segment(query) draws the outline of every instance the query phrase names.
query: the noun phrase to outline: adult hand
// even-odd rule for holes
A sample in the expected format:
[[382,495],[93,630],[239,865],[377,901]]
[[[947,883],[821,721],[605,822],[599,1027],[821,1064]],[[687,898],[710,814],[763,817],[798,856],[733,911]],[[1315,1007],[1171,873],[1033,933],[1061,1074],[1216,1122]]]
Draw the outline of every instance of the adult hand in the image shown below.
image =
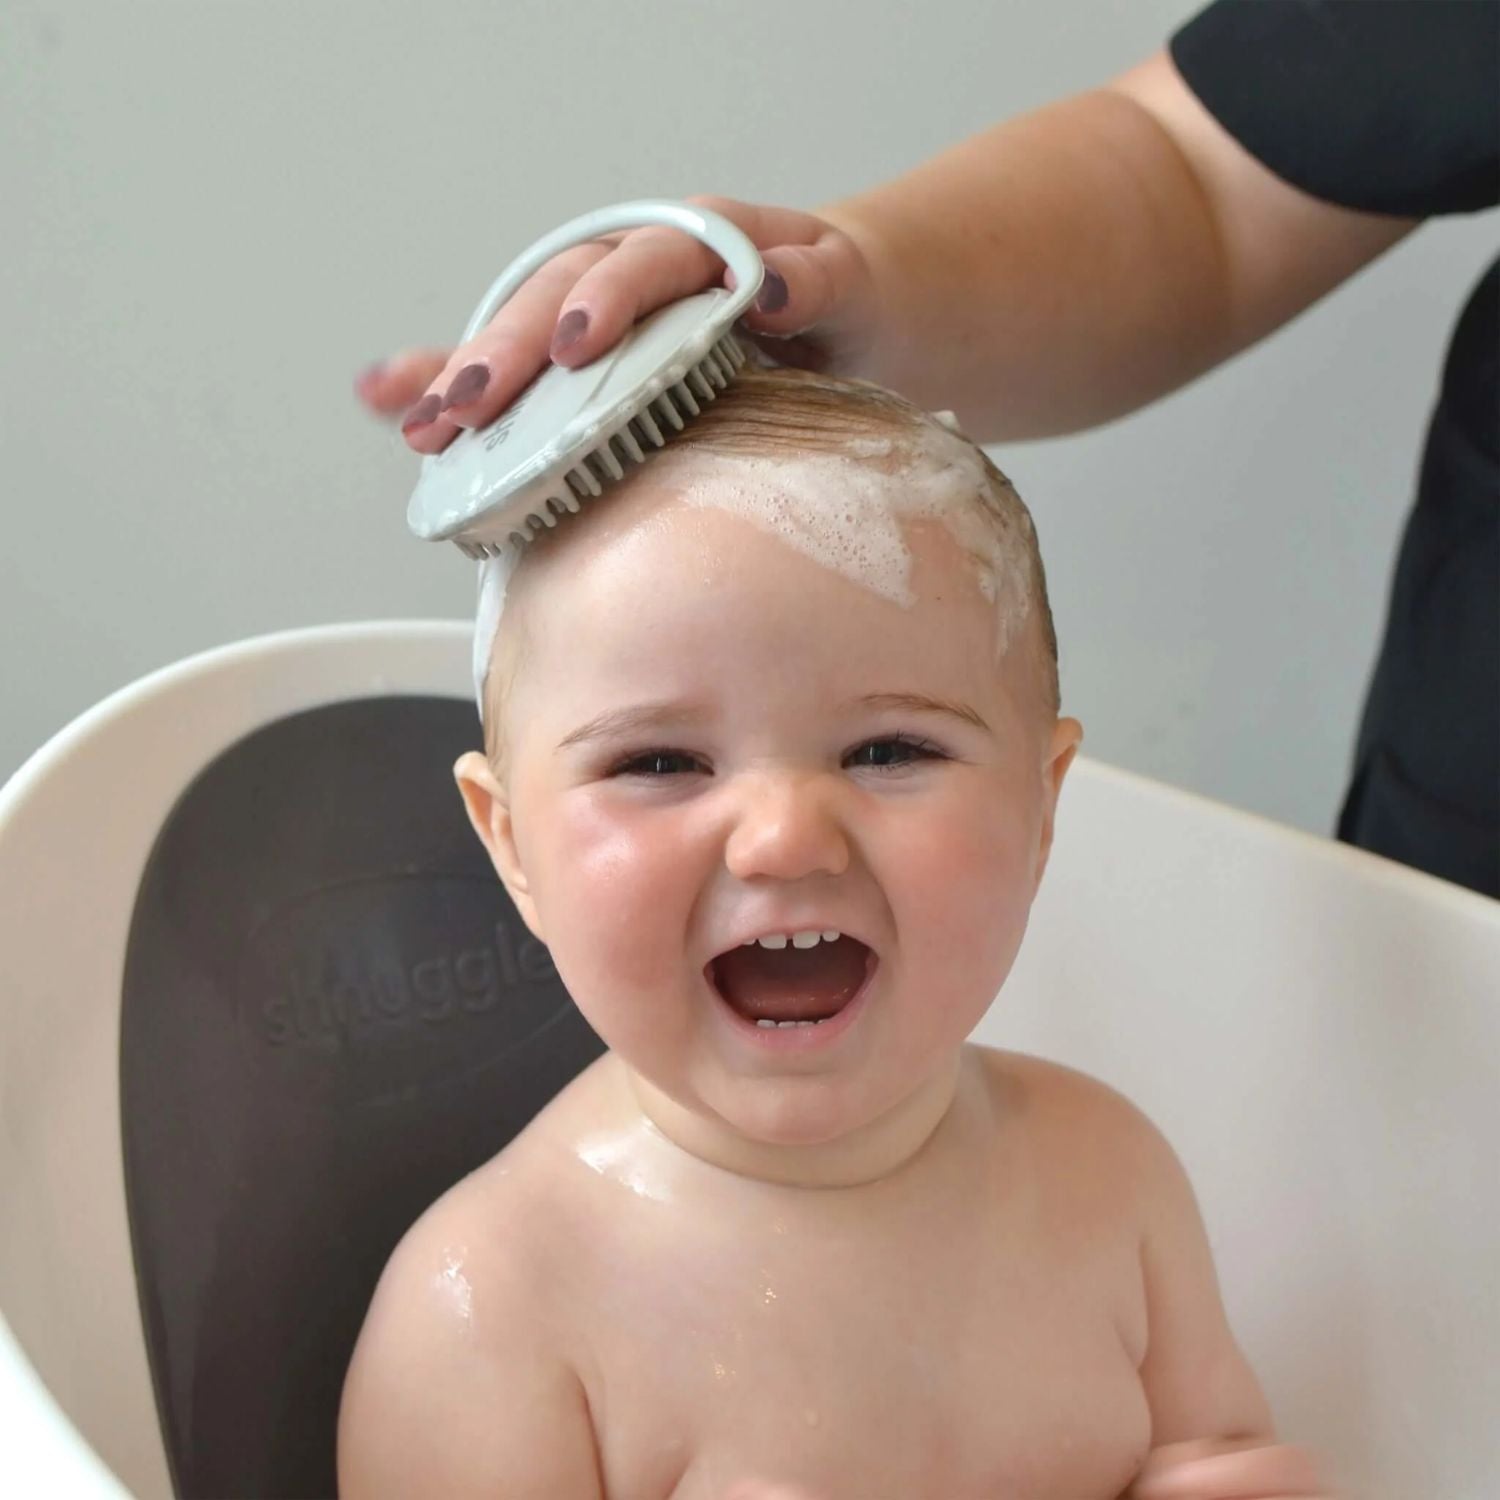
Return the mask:
[[[612,347],[635,322],[656,309],[722,281],[732,288],[734,280],[714,253],[681,230],[653,227],[610,236],[566,251],[539,269],[472,341],[453,349],[431,347],[405,351],[363,371],[354,390],[371,412],[388,418],[403,413],[402,430],[410,448],[425,455],[442,451],[461,428],[485,427],[551,361],[570,368],[587,364]],[[781,364],[832,370],[847,369],[868,337],[873,317],[872,281],[865,258],[848,235],[825,220],[796,210],[750,205],[723,198],[702,196],[689,200],[736,222],[762,253],[767,274],[756,303],[743,319],[744,329]]]
[[1196,1441],[1163,1446],[1153,1451],[1128,1494],[1128,1500],[1321,1500],[1328,1500],[1328,1493],[1318,1476],[1311,1456],[1303,1449],[1285,1445],[1265,1445],[1254,1442]]

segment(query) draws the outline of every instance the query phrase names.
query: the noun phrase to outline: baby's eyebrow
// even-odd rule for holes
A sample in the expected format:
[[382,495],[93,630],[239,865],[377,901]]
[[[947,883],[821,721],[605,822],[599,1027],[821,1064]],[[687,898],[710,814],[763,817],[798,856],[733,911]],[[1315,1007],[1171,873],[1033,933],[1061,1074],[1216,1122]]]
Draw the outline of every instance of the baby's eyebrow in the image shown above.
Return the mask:
[[945,700],[919,693],[901,692],[872,693],[850,701],[845,708],[857,707],[934,713],[957,718],[983,731],[989,731],[989,725],[976,710],[961,702]]
[[[668,700],[607,710],[570,732],[557,745],[558,751],[597,739],[681,728],[709,717],[709,709],[701,703],[682,700]],[[987,733],[989,725],[974,709],[963,703],[910,692],[887,692],[864,695],[843,704],[844,712],[857,708],[933,713],[956,718]]]
[[691,701],[672,700],[643,704],[605,711],[571,732],[557,744],[559,750],[600,738],[680,727],[689,722],[702,719],[708,712],[703,705]]

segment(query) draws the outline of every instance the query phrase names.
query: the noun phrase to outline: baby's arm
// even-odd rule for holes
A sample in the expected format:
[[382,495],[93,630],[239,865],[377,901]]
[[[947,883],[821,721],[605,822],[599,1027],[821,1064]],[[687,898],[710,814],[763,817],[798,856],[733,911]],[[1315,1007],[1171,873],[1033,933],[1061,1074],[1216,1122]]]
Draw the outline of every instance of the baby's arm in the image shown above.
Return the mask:
[[[602,1495],[591,1419],[582,1385],[548,1336],[545,1315],[539,1312],[534,1278],[494,1253],[469,1260],[460,1247],[479,1239],[440,1204],[410,1231],[385,1268],[346,1378],[337,1437],[340,1500],[462,1500],[503,1496],[508,1500],[597,1500]],[[489,1234],[487,1244],[504,1243],[506,1236]]]
[[1129,1493],[1130,1500],[1287,1500],[1324,1494],[1309,1456],[1302,1450],[1276,1443],[1270,1411],[1257,1381],[1228,1327],[1205,1229],[1187,1176],[1167,1142],[1150,1126],[1141,1141],[1147,1215],[1142,1242],[1142,1265],[1147,1308],[1148,1348],[1140,1373],[1152,1416],[1152,1453]]

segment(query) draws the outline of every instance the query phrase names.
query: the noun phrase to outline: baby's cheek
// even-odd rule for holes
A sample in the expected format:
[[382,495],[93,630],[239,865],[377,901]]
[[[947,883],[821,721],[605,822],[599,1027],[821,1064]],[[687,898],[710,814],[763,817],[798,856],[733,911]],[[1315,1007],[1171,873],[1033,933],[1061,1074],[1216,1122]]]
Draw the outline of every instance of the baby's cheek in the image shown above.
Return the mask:
[[[941,810],[909,833],[902,854],[914,900],[921,901],[924,924],[947,965],[984,972],[987,980],[997,967],[1007,970],[1024,929],[1030,905],[1032,854],[1027,818],[1004,805],[967,801]],[[1004,972],[993,975],[997,986]]]
[[679,951],[686,910],[677,887],[682,881],[682,864],[657,820],[602,806],[584,797],[557,818],[548,881],[548,905],[562,917],[557,936],[571,950],[575,965],[600,973],[614,985],[643,987],[659,982],[665,956]]

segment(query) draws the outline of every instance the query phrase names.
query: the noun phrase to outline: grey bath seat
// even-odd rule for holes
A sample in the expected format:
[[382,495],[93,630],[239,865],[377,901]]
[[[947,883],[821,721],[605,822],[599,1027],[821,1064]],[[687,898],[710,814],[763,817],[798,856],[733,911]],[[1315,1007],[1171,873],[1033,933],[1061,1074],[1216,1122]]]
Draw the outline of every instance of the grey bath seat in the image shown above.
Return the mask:
[[222,752],[184,792],[161,830],[144,872],[129,935],[122,1006],[121,1079],[127,1197],[153,1377],[177,1494],[192,1497],[318,1497],[334,1493],[333,1434],[343,1372],[381,1267],[404,1230],[448,1186],[496,1153],[600,1048],[569,1000],[542,945],[524,929],[466,821],[448,768],[477,736],[473,704],[440,697],[388,696],[327,705],[274,721]]
[[[14,1298],[3,1310],[56,1396],[135,1493],[213,1499],[333,1496],[337,1407],[346,1365],[382,1266],[405,1229],[445,1189],[505,1145],[602,1047],[568,999],[545,948],[523,926],[465,819],[450,767],[480,736],[457,627],[375,627],[293,634],[159,675],[134,714],[148,733],[111,735],[110,755],[83,758],[69,775],[73,797],[91,805],[98,843],[50,852],[71,868],[78,942],[94,944],[102,920],[121,943],[115,996],[59,994],[55,1025],[83,1022],[119,1038],[113,1110],[92,1091],[51,1101],[106,1150],[116,1130],[126,1219],[92,1235],[101,1205],[73,1201],[75,1266],[48,1278],[82,1324],[92,1300],[97,1320],[56,1344],[57,1312]],[[68,1353],[118,1324],[114,1367],[69,1370]],[[453,696],[443,692],[450,658],[459,668]],[[102,1286],[88,1268],[115,1262]],[[151,1408],[138,1386],[149,1367]],[[29,1227],[11,1218],[12,1242]]]

